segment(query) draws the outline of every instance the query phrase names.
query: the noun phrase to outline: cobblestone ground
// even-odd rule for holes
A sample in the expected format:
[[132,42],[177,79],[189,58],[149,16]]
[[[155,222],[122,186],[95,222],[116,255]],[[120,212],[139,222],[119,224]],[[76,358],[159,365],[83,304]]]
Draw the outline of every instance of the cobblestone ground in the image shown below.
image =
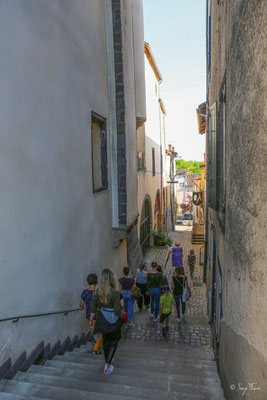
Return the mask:
[[[130,328],[126,327],[123,328],[123,336],[126,340],[141,341],[165,341],[175,343],[180,343],[189,344],[195,346],[201,346],[211,344],[211,333],[207,317],[206,297],[205,292],[206,289],[202,282],[203,272],[203,267],[199,265],[199,257],[200,245],[191,245],[191,230],[180,230],[169,233],[174,242],[179,241],[183,248],[184,252],[184,261],[185,273],[189,280],[189,285],[191,289],[192,296],[186,306],[186,314],[180,325],[172,315],[169,324],[170,328],[168,337],[164,339],[161,335],[159,323],[154,322],[150,317],[150,310],[140,312],[138,311],[135,312],[135,321],[134,326]],[[171,257],[165,266],[168,249],[156,248],[151,248],[147,253],[145,259],[148,267],[154,259],[159,265],[163,266],[169,282],[170,282],[173,275],[173,268],[171,262]],[[190,249],[194,249],[196,257],[196,263],[192,281],[186,261]]]

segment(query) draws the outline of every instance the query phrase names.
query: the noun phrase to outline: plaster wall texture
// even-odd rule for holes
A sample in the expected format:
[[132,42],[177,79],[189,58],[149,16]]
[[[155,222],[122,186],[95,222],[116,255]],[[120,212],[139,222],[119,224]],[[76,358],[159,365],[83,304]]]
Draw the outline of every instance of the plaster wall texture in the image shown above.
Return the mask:
[[[267,78],[266,70],[267,60],[266,24],[267,6],[265,1],[248,0],[224,3],[226,33],[221,32],[226,44],[221,46],[221,58],[214,53],[213,57],[217,60],[217,78],[213,77],[211,92],[211,103],[218,93],[220,82],[224,74],[225,59],[227,68],[226,79],[226,198],[225,235],[221,232],[215,212],[210,209],[210,220],[215,225],[217,254],[222,268],[223,284],[223,313],[220,352],[220,368],[228,399],[236,399],[236,393],[228,389],[231,383],[242,382],[256,382],[262,389],[256,392],[250,391],[246,393],[246,399],[265,399],[267,391],[266,379],[267,361],[267,300],[266,296],[267,274],[266,264],[267,258],[266,242],[267,232],[266,196],[263,189],[267,181],[266,165],[267,161],[266,115],[265,103]],[[214,25],[215,30],[220,28]]]
[[[141,216],[142,207],[145,196],[148,194],[151,198],[152,220],[152,230],[154,227],[154,215],[156,195],[157,191],[161,189],[161,171],[160,156],[161,152],[160,145],[161,141],[160,137],[161,133],[161,128],[160,111],[158,99],[158,82],[152,69],[146,57],[145,58],[145,77],[146,99],[146,122],[142,131],[138,130],[139,138],[139,145],[141,149],[144,142],[145,164],[145,170],[138,171],[138,207],[139,213]],[[155,148],[155,176],[152,172],[152,148]],[[138,226],[138,233],[140,236],[140,219],[139,217]]]
[[[1,187],[0,230],[1,273],[0,286],[0,312],[1,318],[17,315],[55,311],[78,307],[81,290],[86,287],[86,277],[89,272],[101,272],[102,268],[108,266],[117,271],[128,261],[125,243],[115,250],[112,246],[112,230],[111,189],[94,195],[92,187],[91,148],[91,110],[107,118],[109,114],[104,4],[103,0],[37,2],[32,0],[16,2],[5,1],[0,3],[0,35],[1,61],[0,92],[3,100],[0,110],[1,131],[0,144],[0,183]],[[64,317],[59,316],[25,320],[14,325],[10,322],[1,323],[0,363],[10,356],[15,357],[26,348],[30,350],[42,340],[55,341],[87,330],[83,312],[77,312]],[[108,159],[109,181],[110,188],[110,159]]]

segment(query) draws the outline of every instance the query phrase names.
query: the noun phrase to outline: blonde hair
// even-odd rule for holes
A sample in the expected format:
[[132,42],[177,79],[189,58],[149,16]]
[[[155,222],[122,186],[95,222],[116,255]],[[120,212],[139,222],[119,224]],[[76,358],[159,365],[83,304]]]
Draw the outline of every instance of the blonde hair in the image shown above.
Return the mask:
[[180,243],[176,241],[175,244],[175,246],[179,247],[180,245]]
[[100,300],[102,304],[107,304],[108,300],[108,294],[111,288],[115,289],[116,287],[116,277],[112,270],[106,268],[106,269],[103,270],[100,278],[100,282],[97,288],[96,289],[96,294],[100,296]]
[[184,270],[183,266],[180,266],[175,269],[176,276],[180,276],[184,275]]

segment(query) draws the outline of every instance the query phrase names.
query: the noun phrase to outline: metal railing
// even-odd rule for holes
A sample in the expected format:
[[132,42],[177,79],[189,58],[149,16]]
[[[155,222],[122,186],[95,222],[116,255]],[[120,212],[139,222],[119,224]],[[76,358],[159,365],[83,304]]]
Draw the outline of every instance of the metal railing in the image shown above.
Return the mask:
[[204,257],[205,249],[205,245],[200,248],[199,257],[199,264],[200,266],[204,266]]
[[44,313],[34,314],[24,315],[12,317],[4,318],[5,319],[0,319],[0,322],[12,321],[14,323],[18,322],[20,319],[24,319],[37,317],[41,317],[45,316],[61,314],[66,315],[69,313],[79,311],[84,311],[84,308],[78,308],[74,309],[71,309],[67,310],[59,311]]

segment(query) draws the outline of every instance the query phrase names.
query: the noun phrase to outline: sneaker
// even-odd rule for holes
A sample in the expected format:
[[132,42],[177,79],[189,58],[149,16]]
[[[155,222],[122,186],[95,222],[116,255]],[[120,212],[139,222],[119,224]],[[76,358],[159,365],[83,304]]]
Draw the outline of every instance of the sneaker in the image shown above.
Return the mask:
[[106,375],[111,375],[114,371],[114,366],[112,365],[110,365],[107,371]]
[[134,326],[134,322],[132,321],[130,321],[128,325],[129,329],[130,328]]
[[150,316],[152,318],[154,318],[154,314],[151,313]]
[[159,316],[154,318],[154,322],[158,322],[158,321],[160,317]]
[[177,319],[178,324],[182,323],[181,322],[180,318],[177,318]]
[[184,314],[182,314],[181,317],[182,320],[184,318]]
[[166,328],[163,327],[162,330],[162,336],[165,337],[166,337]]

